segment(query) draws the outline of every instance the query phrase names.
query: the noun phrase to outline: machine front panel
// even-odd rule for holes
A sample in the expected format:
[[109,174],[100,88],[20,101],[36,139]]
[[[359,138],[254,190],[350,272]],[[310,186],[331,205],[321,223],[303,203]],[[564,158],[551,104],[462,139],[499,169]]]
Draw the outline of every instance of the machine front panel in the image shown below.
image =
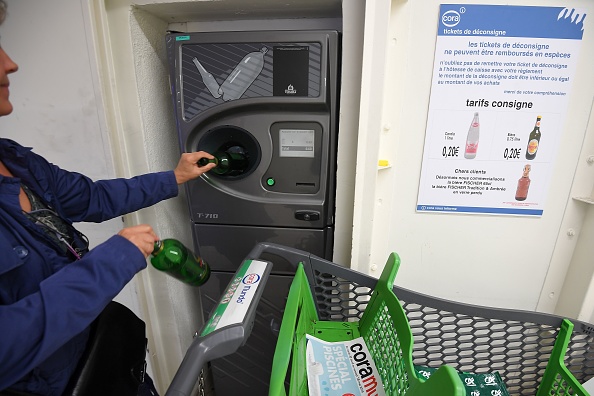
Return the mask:
[[[241,262],[258,242],[271,242],[297,248],[329,260],[333,255],[336,158],[338,135],[338,111],[340,56],[339,32],[331,30],[310,30],[296,31],[281,30],[277,31],[246,31],[171,33],[166,38],[172,96],[177,133],[182,152],[205,151],[216,156],[217,167],[185,185],[195,250],[212,268],[211,279],[200,288],[204,312],[207,316]],[[258,308],[257,319],[247,344],[232,356],[211,361],[216,394],[220,396],[239,394],[267,395],[273,355],[285,301],[296,264],[270,254],[260,258],[275,263]]]
[[221,43],[181,44],[181,78],[183,109],[183,120],[189,121],[196,117],[200,112],[223,103],[239,99],[266,97],[319,97],[321,87],[321,74],[322,44],[317,42],[301,43],[256,42],[258,43]]
[[[311,253],[320,257],[327,257],[331,255],[332,249],[333,228],[318,230],[288,228],[235,226],[194,224],[194,231],[195,245],[198,246],[199,254],[210,266],[213,270],[234,272],[245,257],[258,242],[271,242],[294,247]],[[277,257],[272,272],[278,274],[293,274],[295,270],[294,266],[287,262],[279,262]]]

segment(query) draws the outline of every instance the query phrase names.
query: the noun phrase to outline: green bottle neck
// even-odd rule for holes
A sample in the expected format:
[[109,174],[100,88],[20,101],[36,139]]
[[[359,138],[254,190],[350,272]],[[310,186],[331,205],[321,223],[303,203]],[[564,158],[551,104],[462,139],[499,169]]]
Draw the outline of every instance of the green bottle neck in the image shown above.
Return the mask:
[[155,256],[162,252],[164,248],[164,245],[162,241],[160,240],[159,240],[154,243],[154,248],[152,254],[154,256]]

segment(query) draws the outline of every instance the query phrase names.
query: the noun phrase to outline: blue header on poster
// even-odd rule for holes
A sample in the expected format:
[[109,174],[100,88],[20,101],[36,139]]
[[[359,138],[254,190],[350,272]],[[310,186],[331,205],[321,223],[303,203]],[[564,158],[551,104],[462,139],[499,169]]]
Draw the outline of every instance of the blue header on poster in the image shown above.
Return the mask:
[[417,205],[417,211],[424,212],[433,212],[452,213],[452,212],[465,213],[500,214],[515,215],[538,216],[542,216],[544,210],[538,209],[506,208],[496,207],[474,207],[458,206],[436,205]]
[[583,36],[584,21],[586,16],[585,10],[572,8],[556,7],[488,5],[456,4],[441,4],[440,9],[438,36],[469,36],[492,37],[517,37],[563,39],[574,39],[581,40]]

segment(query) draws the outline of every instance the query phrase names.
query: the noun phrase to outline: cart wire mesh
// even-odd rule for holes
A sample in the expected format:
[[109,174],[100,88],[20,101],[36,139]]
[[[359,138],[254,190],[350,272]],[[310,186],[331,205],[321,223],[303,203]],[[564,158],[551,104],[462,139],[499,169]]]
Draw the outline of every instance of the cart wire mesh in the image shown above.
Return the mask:
[[[563,317],[527,311],[497,309],[464,304],[428,296],[395,286],[393,290],[400,301],[407,315],[414,339],[413,359],[414,365],[436,367],[446,364],[455,368],[459,371],[477,373],[499,372],[511,395],[535,395],[548,363]],[[376,280],[372,278],[335,265],[329,267],[327,262],[312,257],[311,268],[308,276],[320,320],[345,321],[359,320],[364,312]],[[581,384],[594,376],[594,328],[589,324],[572,320],[575,325],[564,360],[566,366]],[[558,387],[562,389],[567,385],[559,383]]]

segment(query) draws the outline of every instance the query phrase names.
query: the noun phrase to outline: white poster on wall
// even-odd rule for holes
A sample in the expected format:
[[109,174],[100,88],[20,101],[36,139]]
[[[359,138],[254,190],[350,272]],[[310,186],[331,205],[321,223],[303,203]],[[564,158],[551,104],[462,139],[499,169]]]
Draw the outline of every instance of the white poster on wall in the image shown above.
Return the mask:
[[574,76],[583,33],[585,10],[555,7],[444,4],[440,6],[440,14],[422,168],[417,205],[417,212],[437,212],[542,216],[553,167],[565,119],[570,92],[575,83]]

